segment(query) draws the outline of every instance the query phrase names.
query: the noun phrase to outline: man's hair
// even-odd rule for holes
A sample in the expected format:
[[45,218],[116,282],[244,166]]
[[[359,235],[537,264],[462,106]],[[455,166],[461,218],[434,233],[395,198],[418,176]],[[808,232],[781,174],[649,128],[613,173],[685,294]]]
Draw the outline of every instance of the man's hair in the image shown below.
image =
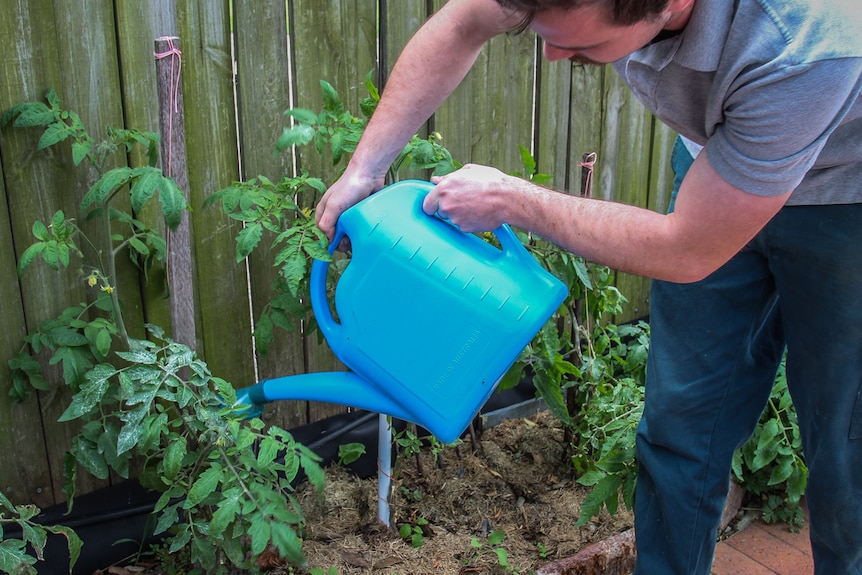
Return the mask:
[[519,29],[523,30],[530,25],[537,13],[551,9],[572,9],[582,5],[597,3],[605,4],[609,8],[613,23],[624,26],[634,24],[658,14],[667,7],[669,0],[496,0],[504,8],[514,10],[524,15]]

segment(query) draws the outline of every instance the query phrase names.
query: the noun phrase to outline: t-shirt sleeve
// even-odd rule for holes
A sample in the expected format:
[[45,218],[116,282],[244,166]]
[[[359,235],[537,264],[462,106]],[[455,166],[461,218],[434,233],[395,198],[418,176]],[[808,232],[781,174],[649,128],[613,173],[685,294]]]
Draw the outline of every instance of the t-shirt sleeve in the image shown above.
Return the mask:
[[812,166],[832,133],[860,96],[862,85],[862,58],[837,58],[790,67],[775,66],[774,70],[759,70],[751,72],[751,77],[738,77],[737,88],[728,94],[724,108],[724,121],[709,138],[705,147],[708,158],[716,171],[732,185],[749,193],[767,196],[781,195],[795,189]]

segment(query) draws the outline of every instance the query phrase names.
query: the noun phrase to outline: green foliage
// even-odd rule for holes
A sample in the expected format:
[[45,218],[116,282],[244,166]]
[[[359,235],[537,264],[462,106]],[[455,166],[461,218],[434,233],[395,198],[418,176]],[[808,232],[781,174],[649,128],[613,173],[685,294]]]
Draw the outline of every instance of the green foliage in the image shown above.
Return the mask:
[[508,560],[508,551],[502,544],[506,536],[504,531],[500,530],[494,530],[487,534],[485,542],[476,537],[471,539],[471,546],[474,550],[474,554],[469,559],[465,561],[465,564],[474,563],[482,554],[492,553],[495,557],[497,564],[506,571],[513,573],[520,573],[519,569],[511,565]]
[[365,445],[361,443],[349,443],[347,444],[339,445],[338,452],[338,461],[339,465],[348,465],[358,460],[363,455],[365,455],[366,451]]
[[[643,322],[627,325],[617,325],[608,320],[621,313],[626,299],[613,284],[613,273],[609,268],[593,264],[535,236],[522,234],[521,239],[533,256],[568,287],[569,295],[555,314],[524,351],[501,385],[515,385],[529,368],[532,372],[534,385],[554,415],[566,425],[570,439],[571,460],[579,477],[578,482],[592,488],[582,506],[578,526],[584,525],[605,507],[612,514],[616,512],[621,498],[627,507],[632,508],[637,471],[635,452],[636,429],[643,409],[643,391],[649,336],[649,326]],[[524,171],[511,173],[537,183],[548,182],[548,176],[536,172],[536,162],[527,149],[520,147]]]
[[424,536],[425,534],[423,528],[428,525],[428,521],[421,517],[417,519],[415,524],[406,523],[400,526],[398,532],[400,537],[405,540],[410,542],[414,548],[418,548],[422,546],[424,542]]
[[761,496],[763,503],[762,517],[768,522],[781,521],[800,528],[805,518],[800,502],[806,487],[808,470],[802,456],[801,438],[796,415],[787,385],[785,366],[782,362],[767,406],[751,438],[734,456],[733,465],[734,478],[748,491]]
[[[95,265],[83,265],[80,274],[89,287],[98,290],[92,303],[69,307],[54,319],[47,320],[25,338],[21,353],[9,361],[13,382],[11,396],[20,401],[35,389],[50,389],[36,355],[62,367],[64,383],[71,389],[71,401],[59,421],[80,421],[81,431],[75,436],[65,462],[64,487],[71,510],[78,468],[104,480],[112,473],[126,479],[135,471],[142,485],[162,492],[155,508],[157,534],[167,533],[167,553],[188,552],[189,562],[208,573],[225,573],[231,565],[251,569],[254,557],[270,546],[298,565],[303,560],[299,534],[305,522],[291,486],[301,469],[314,487],[321,489],[325,477],[318,457],[283,430],[232,410],[237,398],[231,384],[211,374],[192,349],[166,338],[161,328],[147,325],[148,340],[130,338],[126,331],[115,273],[117,256],[132,257],[143,269],[165,256],[165,239],[132,216],[157,196],[168,227],[178,225],[186,206],[182,191],[155,167],[101,169],[113,152],[128,152],[133,145],[147,145],[147,156],[154,165],[155,135],[129,130],[108,130],[108,140],[96,145],[74,113],[61,110],[56,94],[49,90],[47,103],[20,104],[5,114],[3,123],[46,128],[39,147],[54,145],[71,138],[74,164],[87,159],[100,175],[83,199],[79,210],[102,222],[100,245],[112,246],[107,252],[99,249],[73,220],[58,210],[47,225],[38,222],[32,226],[35,243],[25,250],[18,269],[21,274],[39,257],[51,268],[71,266],[70,256],[87,257],[79,246],[89,246]],[[264,181],[252,194],[241,184],[222,192],[218,199],[237,207],[238,218],[251,226],[237,250],[252,249],[254,226],[274,227],[272,204],[286,205],[275,185]],[[66,534],[75,559],[81,544],[65,527],[32,528],[28,507],[17,508],[25,540],[4,539],[0,545],[4,559],[20,561],[23,571],[41,558],[44,530]],[[321,257],[320,236],[306,222],[303,228],[313,239],[298,240],[286,234],[274,241]],[[131,214],[110,204],[122,189],[129,193]],[[23,555],[28,542],[34,547],[36,558]],[[319,186],[312,179],[296,185]]]
[[[157,195],[162,214],[168,226],[174,228],[178,225],[186,208],[184,195],[173,180],[154,167],[158,157],[158,138],[155,133],[133,130],[108,128],[106,140],[97,143],[83,125],[77,113],[62,109],[60,98],[52,88],[46,93],[46,102],[30,102],[18,104],[7,111],[0,120],[0,124],[28,128],[43,128],[39,150],[70,140],[73,161],[76,166],[85,160],[100,175],[82,199],[80,210],[86,219],[101,217],[100,246],[111,246],[106,253],[83,235],[74,218],[68,218],[63,211],[56,211],[48,225],[38,221],[31,226],[36,241],[23,252],[18,265],[19,276],[39,257],[53,269],[70,266],[70,255],[85,256],[75,240],[81,239],[88,245],[95,261],[89,272],[83,273],[91,287],[102,281],[101,289],[111,296],[112,320],[121,339],[126,339],[126,331],[117,296],[113,295],[116,284],[116,259],[120,253],[127,255],[146,273],[156,261],[165,261],[167,244],[161,234],[134,217],[134,212],[139,211]],[[119,152],[123,157],[136,146],[143,146],[149,165],[133,168],[125,166],[111,169],[104,168]],[[25,392],[20,383],[34,380],[34,371],[13,369],[13,395],[18,397]],[[111,203],[124,189],[128,192],[133,212],[114,208]],[[65,352],[57,349],[54,357]]]
[[[237,237],[236,261],[247,258],[262,242],[265,234],[270,234],[272,248],[277,250],[273,265],[279,269],[279,274],[272,286],[272,299],[264,307],[255,325],[254,336],[257,348],[263,355],[267,355],[275,327],[296,333],[300,322],[308,321],[306,334],[316,326],[309,314],[309,270],[313,258],[330,261],[326,238],[315,225],[311,209],[297,205],[297,198],[313,196],[315,192],[323,193],[328,186],[319,179],[304,174],[298,177],[283,177],[277,184],[263,176],[237,183],[210,196],[204,206],[220,202],[224,213],[245,224]],[[380,98],[369,73],[364,82],[369,94],[360,104],[363,117],[357,117],[347,111],[339,94],[328,82],[320,80],[323,110],[317,112],[302,108],[288,109],[284,114],[292,120],[292,125],[285,129],[275,145],[278,151],[310,145],[320,154],[330,153],[334,164],[338,164],[353,152]],[[414,136],[397,157],[389,172],[391,180],[397,180],[402,169],[432,170],[437,175],[453,171],[457,166],[447,149],[439,144],[440,136],[436,133],[425,139]],[[337,277],[339,266],[333,265]]]
[[78,465],[97,477],[106,478],[110,470],[126,478],[133,460],[145,461],[138,478],[144,486],[163,492],[155,507],[157,518],[155,533],[171,532],[170,553],[190,545],[191,561],[210,572],[227,559],[236,566],[248,566],[247,553],[258,554],[271,545],[291,561],[302,562],[301,545],[296,531],[302,528],[303,516],[292,494],[291,484],[301,468],[316,487],[322,487],[323,473],[318,457],[292,439],[292,435],[274,426],[268,428],[257,418],[246,420],[230,408],[236,401],[236,393],[228,383],[212,375],[191,349],[165,338],[160,329],[150,326],[151,340],[132,340],[131,351],[115,353],[125,366],[102,363],[87,372],[85,381],[60,419],[66,421],[77,419],[83,421],[83,431],[73,439],[71,454]]
[[[323,109],[319,112],[298,108],[288,110],[284,113],[295,121],[293,125],[285,129],[277,144],[277,150],[282,151],[293,146],[302,146],[312,143],[319,155],[329,148],[334,166],[354,151],[364,130],[380,99],[379,91],[373,83],[370,71],[364,83],[369,94],[360,104],[363,117],[359,118],[346,111],[342,100],[334,88],[326,81],[320,81],[323,98]],[[443,138],[436,132],[424,139],[415,134],[398,155],[389,169],[388,176],[390,181],[398,181],[400,172],[406,169],[431,170],[434,175],[445,175],[461,166],[453,160],[450,152],[439,143]]]
[[[34,575],[38,572],[34,566],[37,561],[43,560],[48,533],[61,535],[67,539],[70,558],[69,574],[80,556],[82,541],[72,529],[61,525],[45,526],[32,521],[42,510],[33,505],[13,505],[6,496],[0,493],[0,573],[7,573],[11,575]],[[21,529],[22,539],[4,537],[4,525],[15,524]],[[33,551],[33,556],[28,553],[28,545]]]
[[272,338],[273,326],[296,332],[299,322],[307,318],[310,307],[308,303],[310,262],[315,258],[327,261],[331,259],[326,249],[327,239],[315,224],[310,210],[300,208],[295,201],[296,197],[308,190],[322,192],[326,189],[321,180],[304,175],[296,178],[283,177],[277,184],[263,176],[244,182],[238,182],[211,195],[203,206],[219,202],[225,214],[243,223],[243,228],[236,239],[236,261],[243,261],[259,246],[265,231],[273,236],[271,246],[275,252],[274,265],[280,272],[272,287],[275,297],[265,307],[256,325],[254,336],[259,351],[266,356]]

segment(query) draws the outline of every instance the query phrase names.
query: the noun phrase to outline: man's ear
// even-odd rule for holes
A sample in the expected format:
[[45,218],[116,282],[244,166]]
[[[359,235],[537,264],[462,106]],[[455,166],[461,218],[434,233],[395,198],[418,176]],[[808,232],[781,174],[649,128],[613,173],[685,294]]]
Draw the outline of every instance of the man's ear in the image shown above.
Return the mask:
[[671,20],[677,24],[670,27],[671,29],[682,28],[688,20],[696,0],[669,0],[669,1],[663,13],[672,17]]

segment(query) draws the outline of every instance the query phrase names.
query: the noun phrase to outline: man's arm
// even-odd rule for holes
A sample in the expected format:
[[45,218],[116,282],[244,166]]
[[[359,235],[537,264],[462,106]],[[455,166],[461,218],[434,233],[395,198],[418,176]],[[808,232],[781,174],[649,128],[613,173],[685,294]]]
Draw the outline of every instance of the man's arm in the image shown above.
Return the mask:
[[647,277],[682,283],[698,281],[716,270],[746,245],[786,202],[791,193],[769,197],[753,195],[732,186],[719,176],[708,161],[707,154],[701,153],[695,161],[683,182],[672,214],[665,215],[634,206],[554,192],[484,166],[468,166],[452,174],[435,179],[438,185],[425,198],[424,211],[446,217],[465,231],[485,231],[495,229],[503,222],[531,231],[567,250],[614,269]]
[[450,0],[420,28],[402,52],[384,89],[382,97],[344,174],[325,194],[318,205],[316,215],[318,225],[331,239],[336,220],[344,210],[383,186],[386,171],[407,142],[461,82],[490,38],[513,28],[518,22],[518,17],[503,10],[495,0]]

